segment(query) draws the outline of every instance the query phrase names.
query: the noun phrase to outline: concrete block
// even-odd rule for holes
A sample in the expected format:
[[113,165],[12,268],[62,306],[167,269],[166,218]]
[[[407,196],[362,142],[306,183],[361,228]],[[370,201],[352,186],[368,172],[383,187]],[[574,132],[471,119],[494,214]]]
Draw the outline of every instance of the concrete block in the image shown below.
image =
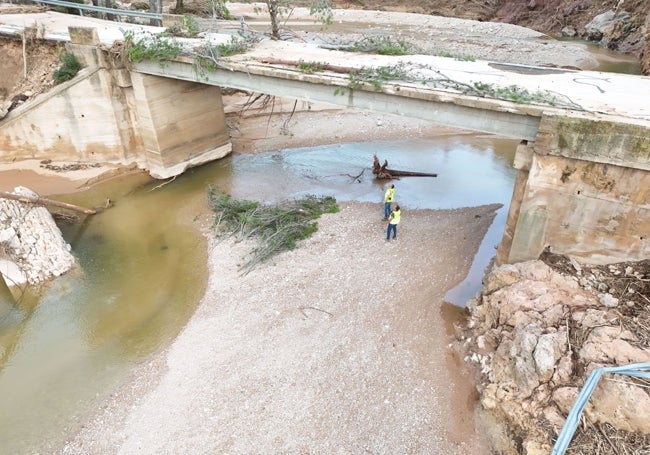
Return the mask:
[[533,159],[534,153],[533,147],[529,145],[526,141],[522,141],[517,147],[516,152],[514,159],[513,166],[516,169],[527,171],[530,170]]
[[101,44],[98,33],[96,28],[75,26],[69,26],[68,29],[70,37],[71,43],[75,44],[92,45],[97,45]]
[[162,23],[163,27],[168,27],[172,25],[176,25],[183,26],[184,24],[184,17],[183,15],[171,14],[163,14],[163,19]]

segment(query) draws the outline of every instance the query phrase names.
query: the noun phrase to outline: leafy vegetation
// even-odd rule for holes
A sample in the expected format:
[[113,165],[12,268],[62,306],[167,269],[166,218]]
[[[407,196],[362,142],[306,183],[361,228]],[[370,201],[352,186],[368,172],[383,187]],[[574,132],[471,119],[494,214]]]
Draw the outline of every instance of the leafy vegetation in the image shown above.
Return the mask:
[[197,20],[193,16],[184,15],[182,23],[183,24],[175,23],[167,27],[166,34],[172,36],[192,38],[196,37],[200,31],[200,28]]
[[219,58],[246,52],[249,48],[251,44],[249,40],[232,35],[229,43],[215,45],[208,43],[201,47],[195,55],[195,59],[194,68],[198,76],[205,78],[208,73],[213,72],[220,66]]
[[[271,25],[271,36],[275,39],[281,39],[280,32],[280,23],[283,18],[288,19],[294,8],[294,2],[290,0],[265,0],[263,1],[269,14]],[[311,15],[316,17],[317,20],[324,24],[328,25],[332,23],[333,16],[332,11],[332,4],[331,0],[311,0],[309,4],[309,10]],[[256,7],[255,10],[258,13],[262,11],[262,8]]]
[[531,92],[524,88],[515,85],[511,85],[506,87],[496,87],[491,84],[479,82],[474,82],[473,87],[480,96],[485,96],[512,101],[519,104],[527,104],[534,103],[555,106],[557,102],[556,97],[546,91],[539,91]]
[[245,53],[251,46],[251,42],[245,39],[239,38],[237,36],[233,35],[228,43],[222,44],[218,44],[216,47],[219,56],[225,57],[237,54]]
[[74,78],[81,68],[81,65],[73,53],[65,52],[60,55],[60,65],[58,69],[54,71],[53,75],[55,80],[57,84],[70,80]]
[[156,34],[144,33],[136,37],[135,33],[131,31],[124,31],[125,41],[125,49],[126,55],[129,61],[138,63],[147,60],[157,63],[164,67],[165,61],[172,60],[182,53],[182,45],[173,38],[162,34]]
[[414,53],[410,48],[406,41],[401,39],[397,40],[393,40],[390,36],[364,36],[364,37],[350,46],[348,50],[355,52],[373,53],[383,55],[406,55]]
[[250,256],[241,268],[247,273],[256,266],[282,252],[294,249],[298,241],[308,238],[317,230],[317,224],[314,220],[318,218],[324,213],[336,213],[339,209],[335,199],[331,197],[317,197],[312,195],[306,196],[301,199],[284,201],[275,205],[263,205],[255,201],[233,199],[229,195],[221,193],[211,185],[208,189],[208,197],[209,205],[215,213],[214,223],[216,235],[218,239],[234,236],[239,240],[253,238],[258,239],[258,245],[251,251]]
[[[348,90],[358,90],[362,88],[364,83],[368,83],[372,85],[375,90],[380,90],[381,86],[386,82],[399,80],[403,81],[412,80],[405,63],[401,62],[397,64],[379,67],[364,67],[357,71],[351,71],[348,75],[349,79]],[[335,95],[344,94],[348,91],[338,88],[335,91]]]
[[439,52],[441,53],[433,54],[442,57],[448,58],[452,58],[459,61],[467,61],[474,62],[475,58],[471,56],[459,54],[454,54],[447,52]]
[[313,73],[323,71],[325,67],[326,63],[316,62],[307,62],[300,60],[296,68],[301,72],[308,73]]

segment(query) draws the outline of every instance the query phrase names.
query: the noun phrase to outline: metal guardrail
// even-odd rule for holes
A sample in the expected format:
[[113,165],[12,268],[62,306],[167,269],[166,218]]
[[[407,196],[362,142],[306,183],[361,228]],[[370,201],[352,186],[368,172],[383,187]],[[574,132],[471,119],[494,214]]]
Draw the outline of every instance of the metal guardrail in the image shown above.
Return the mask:
[[588,377],[582,389],[577,397],[552,450],[551,455],[564,455],[580,422],[581,415],[601,376],[606,373],[611,373],[630,376],[639,378],[650,379],[650,363],[637,363],[628,365],[615,367],[604,367],[593,370]]
[[139,11],[117,9],[91,5],[82,4],[61,0],[30,0],[33,2],[74,9],[82,11],[90,11],[97,12],[119,16],[126,16],[156,19],[162,21],[163,17],[162,13],[155,13]]

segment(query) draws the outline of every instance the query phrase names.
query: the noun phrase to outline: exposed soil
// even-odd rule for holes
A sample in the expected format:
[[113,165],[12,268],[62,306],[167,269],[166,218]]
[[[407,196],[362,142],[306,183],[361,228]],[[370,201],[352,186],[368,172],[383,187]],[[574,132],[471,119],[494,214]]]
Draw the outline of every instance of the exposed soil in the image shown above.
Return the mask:
[[58,57],[64,47],[35,38],[37,33],[27,33],[24,41],[4,38],[0,39],[0,84],[0,120],[4,117],[8,111],[12,110],[31,98],[52,88],[55,84],[53,74],[58,66]]

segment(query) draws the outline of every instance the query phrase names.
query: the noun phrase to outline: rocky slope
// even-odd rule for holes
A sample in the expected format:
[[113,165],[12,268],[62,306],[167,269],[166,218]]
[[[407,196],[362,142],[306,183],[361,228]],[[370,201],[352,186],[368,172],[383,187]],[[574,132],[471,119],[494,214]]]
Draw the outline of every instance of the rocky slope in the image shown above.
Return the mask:
[[[544,455],[549,453],[588,375],[595,369],[650,361],[650,260],[594,267],[582,265],[563,256],[544,253],[540,260],[502,266],[491,272],[484,281],[484,287],[479,296],[469,304],[471,314],[467,328],[460,340],[468,362],[476,364],[479,374],[478,385],[483,409],[498,422],[506,422],[507,437],[498,445],[502,454]],[[570,446],[572,454],[603,453],[638,454],[650,452],[650,397],[647,380],[609,374],[602,377],[584,412],[586,417]]]

